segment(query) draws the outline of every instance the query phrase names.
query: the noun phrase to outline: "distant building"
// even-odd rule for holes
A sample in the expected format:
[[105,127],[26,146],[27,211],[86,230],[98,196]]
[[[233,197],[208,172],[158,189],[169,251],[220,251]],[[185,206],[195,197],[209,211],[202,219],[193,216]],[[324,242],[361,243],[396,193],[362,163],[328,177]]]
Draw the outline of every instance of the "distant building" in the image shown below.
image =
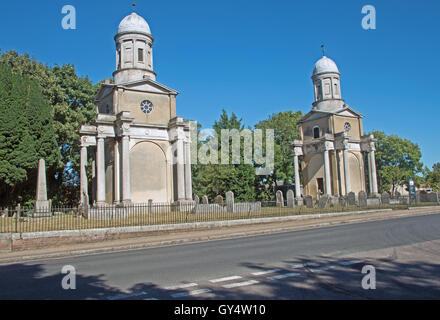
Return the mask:
[[[375,140],[373,135],[364,135],[362,122],[363,116],[349,107],[342,98],[340,77],[341,75],[335,62],[324,55],[315,65],[312,77],[314,87],[315,99],[311,111],[304,116],[299,122],[300,130],[300,140],[294,140],[294,152],[295,182],[297,189],[297,195],[301,184],[299,171],[302,171],[304,195],[310,195],[317,199],[319,193],[331,196],[339,196],[346,195],[350,192],[356,192],[365,191],[371,194],[378,194],[377,184],[375,154]],[[364,159],[367,159],[368,167],[364,168]],[[299,158],[301,158],[301,168],[299,164]]]

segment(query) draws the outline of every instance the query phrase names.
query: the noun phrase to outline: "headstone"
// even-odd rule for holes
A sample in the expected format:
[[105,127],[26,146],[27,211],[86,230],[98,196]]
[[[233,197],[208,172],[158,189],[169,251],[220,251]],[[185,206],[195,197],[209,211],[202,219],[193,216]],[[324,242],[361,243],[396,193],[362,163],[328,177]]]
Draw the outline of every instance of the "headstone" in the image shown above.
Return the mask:
[[37,183],[36,196],[35,211],[37,215],[41,214],[45,214],[49,213],[49,202],[47,198],[46,172],[44,159],[40,159],[39,161],[38,174]]
[[439,200],[439,197],[437,192],[429,192],[427,196],[428,196],[428,202],[437,202],[438,204]]
[[339,198],[339,205],[342,207],[346,207],[348,203],[347,197],[342,196],[340,197]]
[[362,191],[360,191],[358,195],[359,206],[362,207],[366,207],[367,205],[367,196],[366,192]]
[[209,201],[207,196],[206,195],[202,197],[202,204],[209,204]]
[[309,195],[307,195],[304,199],[306,207],[308,208],[312,208],[314,207],[313,204],[313,197]]
[[224,207],[217,204],[201,204],[194,206],[194,207],[191,211],[191,213],[195,214],[210,213],[221,213],[225,212],[225,211]]
[[367,201],[367,206],[380,206],[380,198],[376,197],[372,197],[374,198],[368,198]]
[[219,205],[223,206],[224,199],[223,198],[221,195],[218,195],[215,199],[215,203]]
[[329,205],[330,201],[330,197],[327,195],[325,195],[321,197],[320,198],[318,202],[318,208],[320,209],[324,209]]
[[238,203],[234,205],[234,213],[248,213],[261,212],[261,202],[250,202],[248,203]]
[[233,213],[234,211],[234,204],[235,206],[234,199],[234,193],[231,191],[230,191],[226,193],[226,202],[227,212]]
[[276,193],[276,206],[279,207],[284,207],[284,199],[283,194],[281,190],[278,190]]
[[289,208],[293,208],[295,207],[295,203],[294,194],[293,190],[288,190],[287,193],[287,207]]
[[195,195],[194,200],[196,205],[200,204],[200,199],[198,195]]
[[383,192],[385,193],[382,193],[381,197],[382,201],[382,204],[390,204],[390,194],[387,192]]
[[347,196],[348,205],[351,206],[357,205],[356,204],[356,196],[354,192],[350,192]]

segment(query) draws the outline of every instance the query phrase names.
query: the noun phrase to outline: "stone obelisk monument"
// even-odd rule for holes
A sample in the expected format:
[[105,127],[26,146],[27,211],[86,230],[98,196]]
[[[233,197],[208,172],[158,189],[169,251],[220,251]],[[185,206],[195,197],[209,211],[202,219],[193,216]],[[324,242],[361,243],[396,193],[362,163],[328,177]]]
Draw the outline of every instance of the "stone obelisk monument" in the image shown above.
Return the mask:
[[35,212],[37,215],[40,214],[48,213],[49,209],[49,202],[47,198],[46,172],[45,165],[45,160],[40,158],[39,163],[38,174],[36,194]]

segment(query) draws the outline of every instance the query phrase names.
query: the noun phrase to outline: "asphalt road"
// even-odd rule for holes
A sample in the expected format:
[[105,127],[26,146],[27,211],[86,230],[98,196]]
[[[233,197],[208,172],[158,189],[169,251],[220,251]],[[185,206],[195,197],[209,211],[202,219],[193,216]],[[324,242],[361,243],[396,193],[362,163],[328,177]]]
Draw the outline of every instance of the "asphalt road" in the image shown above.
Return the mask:
[[[0,265],[0,299],[104,299],[111,300],[134,299],[380,299],[409,298],[440,299],[440,213],[430,215],[344,225],[308,230],[188,244],[182,245],[66,258],[7,265]],[[377,290],[364,290],[360,284],[364,276],[360,271],[366,264],[376,267]],[[61,285],[63,279],[62,268],[67,265],[73,266],[76,271],[76,290],[64,290]]]

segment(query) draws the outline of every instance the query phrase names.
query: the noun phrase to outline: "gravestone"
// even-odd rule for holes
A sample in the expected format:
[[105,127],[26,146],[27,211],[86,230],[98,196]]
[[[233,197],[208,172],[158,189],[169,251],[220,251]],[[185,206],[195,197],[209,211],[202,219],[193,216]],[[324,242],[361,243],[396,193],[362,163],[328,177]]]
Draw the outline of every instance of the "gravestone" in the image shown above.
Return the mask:
[[295,203],[294,194],[293,190],[288,190],[287,193],[287,207],[289,208],[293,208],[295,207]]
[[281,190],[278,190],[276,193],[276,206],[278,207],[282,207],[280,208],[284,207],[284,199],[283,194]]
[[201,204],[194,206],[194,207],[191,211],[191,213],[195,214],[210,213],[214,214],[218,213],[222,213],[226,211],[225,210],[224,207],[217,204]]
[[227,212],[233,213],[234,211],[234,193],[231,191],[230,191],[226,193],[226,202]]
[[44,214],[48,214],[49,212],[49,202],[47,198],[46,172],[44,159],[40,159],[39,161],[38,174],[37,183],[36,196],[35,211],[36,215]]
[[215,203],[219,205],[223,206],[224,202],[223,204],[224,200],[223,197],[220,195],[218,195],[215,199]]
[[320,209],[324,209],[330,204],[330,200],[331,200],[329,196],[327,195],[323,195],[325,196],[321,196],[318,202],[318,208]]
[[362,207],[366,207],[367,205],[367,196],[366,192],[362,191],[360,191],[358,195],[359,206]]
[[202,204],[209,204],[209,201],[207,196],[206,195],[202,197]]
[[354,192],[350,192],[347,196],[347,201],[349,206],[353,206],[356,205],[356,196]]
[[234,213],[250,213],[261,212],[261,202],[247,202],[245,203],[238,203],[234,205]]
[[194,200],[196,205],[200,204],[200,199],[198,195],[195,195]]
[[439,200],[439,197],[437,192],[429,192],[427,196],[428,200],[428,202],[437,202],[438,204]]
[[339,205],[342,207],[346,207],[348,203],[347,198],[343,196],[339,197]]
[[372,198],[368,198],[367,201],[367,206],[380,206],[380,198],[378,197],[374,197]]
[[385,193],[382,193],[381,197],[382,201],[382,204],[390,204],[390,194],[387,192],[383,192]]
[[313,197],[309,195],[307,195],[304,199],[306,207],[308,208],[312,208],[314,207],[313,204]]

